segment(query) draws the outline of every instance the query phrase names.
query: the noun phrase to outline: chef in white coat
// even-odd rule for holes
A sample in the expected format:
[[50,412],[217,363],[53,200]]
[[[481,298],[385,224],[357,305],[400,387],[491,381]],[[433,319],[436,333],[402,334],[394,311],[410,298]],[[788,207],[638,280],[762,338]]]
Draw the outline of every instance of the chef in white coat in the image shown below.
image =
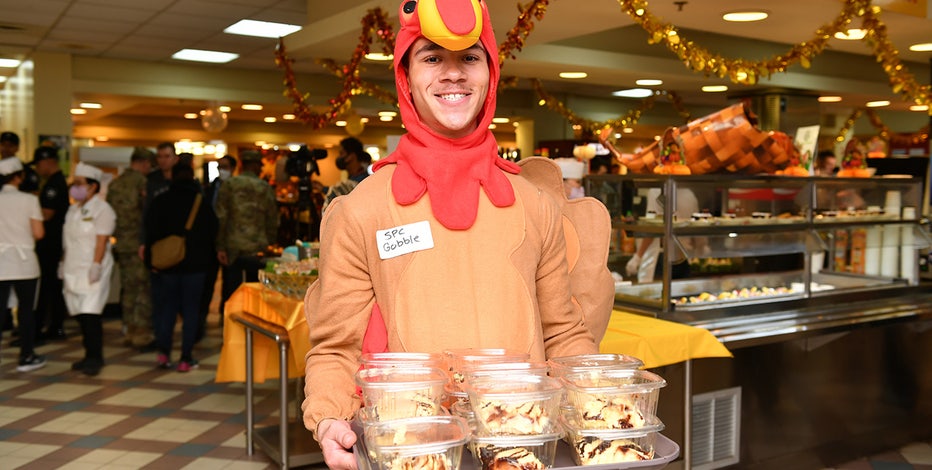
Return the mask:
[[110,277],[114,263],[109,240],[115,228],[116,215],[111,207],[100,194],[102,184],[111,177],[98,168],[81,162],[77,165],[69,192],[73,203],[66,214],[63,232],[63,243],[64,253],[62,267],[65,302],[70,315],[75,316],[81,328],[85,350],[85,358],[72,364],[72,369],[91,376],[97,375],[103,365],[102,345],[103,339],[101,315],[109,295]]

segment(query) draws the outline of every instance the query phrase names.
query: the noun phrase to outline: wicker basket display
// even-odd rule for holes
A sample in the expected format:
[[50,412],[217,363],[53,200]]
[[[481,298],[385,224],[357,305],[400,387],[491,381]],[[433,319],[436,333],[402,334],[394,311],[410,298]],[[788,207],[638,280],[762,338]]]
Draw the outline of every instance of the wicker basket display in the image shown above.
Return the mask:
[[[783,146],[772,138],[772,133],[759,130],[752,122],[752,117],[743,104],[737,104],[698,119],[676,129],[682,142],[685,163],[693,174],[728,173],[754,174],[765,173],[773,173],[784,168],[790,164],[790,157]],[[661,143],[655,142],[624,163],[630,171],[638,173],[653,173],[655,166],[661,164]]]
[[276,291],[286,296],[299,299],[303,299],[308,287],[317,279],[318,275],[290,274],[281,274],[259,270],[259,279],[263,286]]

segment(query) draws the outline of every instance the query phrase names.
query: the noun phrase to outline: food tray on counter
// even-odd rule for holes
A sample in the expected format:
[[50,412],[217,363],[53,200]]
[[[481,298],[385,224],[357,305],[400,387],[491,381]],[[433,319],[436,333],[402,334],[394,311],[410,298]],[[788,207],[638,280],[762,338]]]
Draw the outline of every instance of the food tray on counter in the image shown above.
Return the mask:
[[[607,464],[580,466],[576,465],[572,455],[573,450],[562,438],[557,444],[556,457],[552,469],[569,470],[607,470],[616,469],[620,470],[629,469],[660,470],[679,456],[680,446],[662,434],[658,433],[654,445],[654,458],[650,460]],[[362,436],[362,431],[354,421],[352,428],[357,436],[357,441],[353,448],[359,470],[379,470],[370,467],[364,440]],[[474,460],[468,449],[464,449],[459,470],[478,470]]]

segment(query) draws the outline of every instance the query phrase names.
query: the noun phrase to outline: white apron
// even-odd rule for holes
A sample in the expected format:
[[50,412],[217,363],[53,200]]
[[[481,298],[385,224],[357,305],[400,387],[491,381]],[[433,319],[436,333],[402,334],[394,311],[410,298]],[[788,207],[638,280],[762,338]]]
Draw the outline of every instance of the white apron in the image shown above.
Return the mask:
[[107,204],[96,196],[82,206],[71,205],[67,213],[63,229],[63,245],[65,253],[63,264],[64,299],[70,315],[87,314],[101,314],[108,300],[111,274],[114,262],[109,244],[106,249],[102,263],[102,275],[98,282],[91,284],[87,277],[93,261],[97,235],[94,221],[103,211],[112,210]]

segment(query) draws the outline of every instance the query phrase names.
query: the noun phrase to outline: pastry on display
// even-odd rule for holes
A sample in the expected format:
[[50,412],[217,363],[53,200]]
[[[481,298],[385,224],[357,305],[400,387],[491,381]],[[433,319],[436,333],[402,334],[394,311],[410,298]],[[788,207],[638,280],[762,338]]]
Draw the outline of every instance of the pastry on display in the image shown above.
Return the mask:
[[503,448],[492,446],[477,446],[477,452],[481,470],[543,470],[547,468],[534,452],[522,447]]
[[520,435],[541,434],[547,432],[552,428],[550,415],[536,402],[529,402],[517,404],[494,401],[479,402],[474,409],[477,421],[481,423],[487,432],[494,435]]
[[583,407],[580,409],[584,427],[591,428],[614,429],[628,429],[642,427],[646,424],[646,419],[639,409],[625,396],[606,397],[602,396],[591,396],[591,398],[584,401]]
[[434,398],[431,390],[426,389],[418,391],[414,390],[397,392],[383,395],[372,404],[371,411],[376,420],[381,421],[403,418],[427,416],[434,416],[440,414],[440,406]]
[[800,292],[792,288],[788,288],[784,286],[774,287],[760,287],[754,286],[749,288],[736,289],[715,294],[708,292],[703,292],[697,295],[680,297],[672,301],[677,305],[689,305],[720,301],[745,299],[792,294]]
[[419,456],[405,457],[401,457],[393,459],[387,459],[383,468],[387,470],[451,470],[457,468],[448,458],[445,454],[428,454]]
[[633,462],[652,459],[654,455],[653,450],[647,451],[630,440],[624,439],[604,440],[594,436],[581,436],[574,444],[574,449],[580,465],[590,465],[609,464],[625,462]]

